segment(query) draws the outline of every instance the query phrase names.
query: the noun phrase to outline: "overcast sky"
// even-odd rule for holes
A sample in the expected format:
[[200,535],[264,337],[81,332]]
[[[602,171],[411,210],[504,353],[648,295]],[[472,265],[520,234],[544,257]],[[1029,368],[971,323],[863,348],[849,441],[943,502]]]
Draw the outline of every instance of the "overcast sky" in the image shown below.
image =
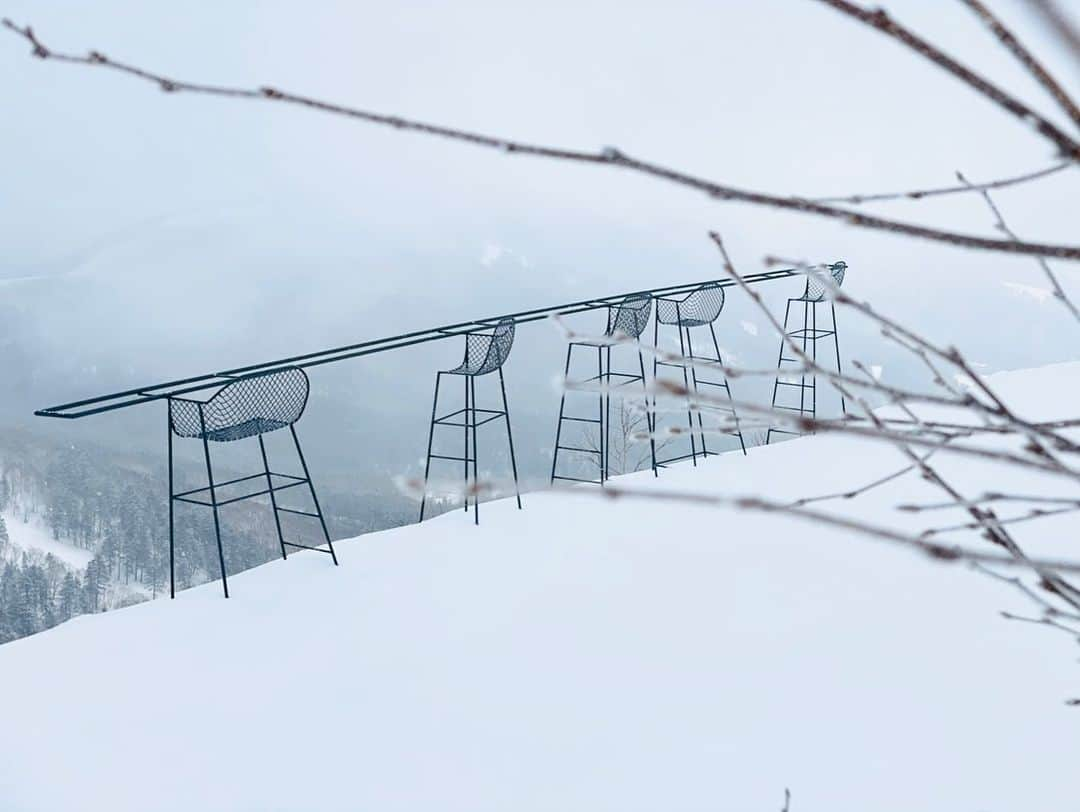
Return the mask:
[[[5,33],[0,39],[3,177],[0,205],[1,275],[68,274],[67,291],[31,299],[36,317],[54,333],[77,328],[80,352],[103,363],[139,346],[168,345],[178,352],[158,377],[200,372],[182,361],[186,346],[212,347],[223,362],[258,360],[274,349],[297,350],[581,297],[720,275],[720,265],[704,234],[718,228],[744,270],[757,270],[765,254],[849,262],[850,288],[996,367],[1073,357],[1075,327],[1050,303],[1023,289],[1047,286],[1034,263],[861,231],[823,220],[726,203],[615,170],[509,156],[277,105],[164,93],[123,76],[31,59],[24,43]],[[813,0],[495,3],[240,2],[170,5],[112,1],[55,4],[10,0],[2,11],[58,50],[90,50],[185,79],[251,86],[272,85],[364,108],[544,143],[587,149],[610,145],[635,155],[744,187],[808,195],[884,191],[950,183],[957,168],[978,179],[1037,169],[1055,160],[1047,141],[913,54]],[[887,5],[895,15],[1056,119],[1056,108],[958,2],[895,0]],[[1076,243],[1080,172],[1072,170],[1030,189],[1001,192],[999,202],[1017,233],[1031,239]],[[977,198],[898,203],[877,210],[992,236],[989,214]],[[1074,91],[1078,78],[1013,0],[993,4]],[[1080,268],[1061,268],[1074,291]]]

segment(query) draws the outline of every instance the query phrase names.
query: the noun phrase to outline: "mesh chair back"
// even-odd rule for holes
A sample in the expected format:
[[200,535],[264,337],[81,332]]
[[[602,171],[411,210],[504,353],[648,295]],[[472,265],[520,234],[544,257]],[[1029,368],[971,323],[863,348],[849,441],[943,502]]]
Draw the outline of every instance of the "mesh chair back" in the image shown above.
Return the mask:
[[658,321],[663,324],[686,326],[698,326],[712,323],[719,315],[725,303],[725,291],[718,283],[708,283],[701,286],[681,299],[658,297],[656,301],[656,316]]
[[648,294],[634,294],[626,297],[619,305],[609,307],[606,335],[611,336],[620,333],[634,339],[638,338],[646,328],[652,310],[652,297]]
[[225,442],[265,433],[290,426],[300,418],[305,409],[309,393],[309,382],[306,373],[297,366],[268,372],[259,373],[230,382],[205,403],[180,399],[170,399],[170,425],[177,436]]
[[515,336],[516,324],[512,319],[502,319],[490,334],[479,333],[466,335],[466,358],[460,368],[468,374],[483,375],[498,370],[509,356]]
[[830,275],[837,288],[841,286],[845,276],[847,265],[843,261],[830,265],[823,265],[813,268],[808,271],[807,285],[802,298],[807,301],[815,302],[824,300],[826,293],[832,288],[823,280],[826,274]]

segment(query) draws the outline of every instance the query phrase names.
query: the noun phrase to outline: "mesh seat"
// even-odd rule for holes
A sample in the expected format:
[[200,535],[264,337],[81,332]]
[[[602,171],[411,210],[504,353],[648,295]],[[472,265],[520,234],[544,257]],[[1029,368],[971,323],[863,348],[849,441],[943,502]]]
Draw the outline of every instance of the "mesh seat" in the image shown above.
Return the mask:
[[458,367],[445,371],[445,374],[477,376],[485,375],[500,369],[507,358],[513,345],[516,325],[512,319],[502,319],[491,333],[480,332],[466,334],[466,346],[464,360]]
[[267,433],[291,426],[303,415],[309,392],[309,382],[305,371],[295,367],[250,376],[228,383],[207,401],[178,398],[170,398],[170,423],[172,430],[178,437],[204,439],[215,442],[229,442]]
[[[224,385],[206,400],[175,396],[168,397],[170,527],[169,534],[170,593],[175,598],[175,536],[174,505],[178,502],[212,508],[223,591],[227,599],[229,594],[218,509],[234,503],[263,496],[269,496],[282,557],[287,558],[287,547],[327,552],[336,566],[338,562],[294,425],[304,413],[310,390],[307,374],[300,367],[286,367],[237,378]],[[215,480],[209,444],[231,442],[253,437],[259,441],[263,472],[222,481]],[[173,469],[173,435],[202,441],[208,486],[176,491]],[[302,470],[302,476],[271,470],[263,435],[285,428],[289,429]],[[318,519],[327,549],[285,540],[280,513]],[[308,488],[314,511],[279,505],[277,493],[304,485]],[[231,497],[222,492],[243,485],[247,492]],[[261,480],[265,483],[261,490],[251,491],[251,486]]]
[[[640,337],[647,327],[652,311],[652,294],[639,293],[626,296],[617,304],[607,306],[607,323],[603,337],[594,339],[576,337],[568,343],[564,377],[569,380],[572,359],[575,349],[588,348],[597,350],[597,374],[581,383],[597,382],[598,388],[599,409],[597,418],[565,414],[568,388],[564,388],[561,399],[551,469],[551,481],[587,482],[603,485],[609,477],[609,464],[610,400],[614,390],[639,382],[643,389],[643,398],[649,432],[650,458],[652,470],[656,473],[656,455],[655,442],[652,436],[653,420],[649,407],[643,354],[640,344]],[[583,478],[559,473],[560,450],[593,458],[599,473],[599,479]],[[638,344],[637,348],[639,373],[612,371],[612,345],[620,343],[617,338],[627,338]],[[593,424],[598,426],[599,436],[595,448],[563,444],[563,425],[568,422],[576,425]]]
[[[806,370],[802,355],[818,360],[818,342],[832,339],[837,373],[842,374],[836,317],[836,307],[830,293],[844,282],[848,265],[842,261],[815,265],[806,270],[806,283],[801,296],[788,299],[785,311],[777,365],[778,373],[774,381],[771,409],[816,418],[818,407],[817,372]],[[779,426],[770,426],[766,434],[766,444],[770,443],[773,434],[799,435],[802,430],[784,423]],[[845,391],[839,390],[841,414],[847,414]],[[825,316],[820,326],[818,320],[818,305],[827,304]],[[794,345],[801,353],[792,352],[790,345]]]
[[[688,459],[696,466],[698,457],[706,458],[717,453],[708,449],[703,411],[719,414],[722,420],[734,420],[736,430],[724,432],[737,438],[744,455],[746,451],[744,439],[738,425],[738,416],[733,405],[725,406],[712,404],[703,409],[691,393],[698,393],[702,387],[719,388],[731,401],[731,391],[726,376],[721,374],[718,379],[705,377],[709,372],[694,363],[698,358],[723,364],[714,326],[725,304],[726,294],[718,282],[708,282],[684,294],[656,296],[656,317],[653,342],[655,347],[660,348],[660,326],[676,326],[678,334],[678,356],[673,358],[654,356],[652,377],[658,382],[661,370],[674,369],[681,372],[682,384],[687,392],[687,416],[689,451],[656,461],[659,466]],[[704,353],[694,351],[692,328],[707,328],[711,339],[714,355],[710,358],[707,347]],[[663,416],[655,411],[657,397],[653,394],[653,426],[654,432]]]
[[639,338],[646,328],[651,314],[652,304],[652,297],[647,294],[634,294],[627,297],[619,304],[609,308],[608,317],[608,322],[605,336],[611,337],[618,333],[633,339]]
[[833,284],[838,288],[842,285],[845,275],[847,266],[845,262],[841,261],[830,265],[826,264],[813,267],[807,271],[807,280],[804,293],[792,301],[815,302],[820,302],[824,300],[827,293],[834,287],[825,281],[826,275],[831,276]]
[[676,325],[682,327],[695,327],[710,324],[717,319],[725,303],[725,291],[716,283],[708,283],[681,297],[656,297],[656,318],[659,323],[667,325]]
[[[512,318],[504,318],[497,322],[492,329],[465,333],[465,352],[463,362],[456,367],[437,372],[424,473],[424,491],[421,499],[419,521],[423,521],[428,499],[428,482],[433,460],[449,461],[463,464],[465,484],[464,508],[468,512],[471,495],[474,512],[474,522],[479,524],[479,479],[478,472],[477,429],[486,424],[501,419],[505,421],[510,462],[518,508],[522,508],[503,369],[514,342],[516,323]],[[443,375],[463,376],[464,380],[464,407],[439,416],[438,409],[440,390]],[[497,372],[502,400],[502,409],[478,408],[476,394],[476,378]],[[464,455],[433,453],[436,427],[464,429]],[[469,468],[471,462],[472,474],[470,481]]]

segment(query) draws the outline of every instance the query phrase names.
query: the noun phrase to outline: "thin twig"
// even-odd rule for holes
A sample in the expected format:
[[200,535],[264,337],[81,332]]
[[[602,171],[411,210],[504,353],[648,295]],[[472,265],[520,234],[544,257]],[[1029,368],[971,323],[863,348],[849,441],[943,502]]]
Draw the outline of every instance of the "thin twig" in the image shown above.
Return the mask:
[[[1053,296],[1065,306],[1076,320],[1080,322],[1080,311],[1067,295],[1047,261],[1043,258],[1037,256],[1036,260],[1053,288]],[[968,182],[966,178],[961,172],[957,172],[958,179],[969,186],[973,191],[978,191],[995,217],[995,227],[1000,231],[1015,240],[1017,236],[1006,223],[1000,210],[986,188],[980,188]]]
[[1043,169],[1019,175],[978,184],[973,188],[969,185],[959,185],[901,192],[862,194],[838,197],[811,198],[814,203],[835,204],[839,203],[856,204],[904,199],[921,200],[926,198],[970,192],[981,189],[999,189],[1034,181],[1051,175],[1076,165],[1073,161],[1063,161]]
[[[1023,242],[970,235],[871,215],[843,208],[825,205],[801,198],[781,196],[719,183],[653,163],[633,158],[611,146],[594,152],[527,143],[328,102],[270,87],[254,89],[204,84],[170,78],[150,71],[113,60],[94,50],[86,56],[57,52],[44,45],[29,26],[21,27],[4,18],[2,25],[31,43],[33,56],[45,59],[112,70],[149,82],[170,93],[187,92],[222,97],[279,102],[401,130],[435,136],[513,154],[620,168],[702,192],[715,200],[734,201],[786,210],[838,220],[857,227],[888,232],[976,249],[1024,255],[1047,256],[1080,262],[1080,246]],[[1080,145],[1074,145],[1067,154],[1080,157]]]
[[1063,157],[1075,161],[1080,161],[1080,142],[1026,104],[1013,96],[896,21],[882,8],[867,9],[847,0],[817,0],[901,43],[960,80],[1020,120],[1032,126],[1035,130],[1055,144]]
[[652,501],[672,502],[706,506],[721,506],[762,513],[790,516],[804,521],[852,531],[924,553],[937,560],[948,562],[977,562],[1009,567],[1028,567],[1035,566],[1063,572],[1080,572],[1080,562],[1066,559],[1032,558],[1021,560],[1010,555],[989,553],[957,546],[929,543],[918,537],[884,526],[806,508],[793,508],[788,504],[756,496],[734,496],[629,488],[616,485],[605,485],[603,490],[585,490],[578,488],[567,488],[564,492],[592,496],[601,496],[613,499],[628,498]]
[[1049,93],[1066,113],[1077,127],[1080,127],[1080,108],[1048,70],[1017,38],[1010,29],[979,0],[960,0],[972,10],[997,38]]
[[1027,4],[1042,18],[1047,27],[1061,42],[1072,57],[1078,69],[1080,66],[1080,30],[1055,0],[1027,0]]

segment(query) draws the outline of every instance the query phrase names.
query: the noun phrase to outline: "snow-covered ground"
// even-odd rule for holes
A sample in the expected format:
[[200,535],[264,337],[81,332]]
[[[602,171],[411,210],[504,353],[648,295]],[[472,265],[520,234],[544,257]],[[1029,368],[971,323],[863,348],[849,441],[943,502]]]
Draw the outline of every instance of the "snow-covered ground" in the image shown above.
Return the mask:
[[[217,583],[106,615],[82,617],[45,633],[0,647],[4,703],[0,756],[0,810],[26,810],[777,810],[789,786],[797,812],[1068,809],[1075,805],[1080,746],[1077,711],[1062,701],[1079,693],[1074,645],[1058,632],[999,619],[998,609],[1028,610],[1020,595],[961,566],[938,563],[879,542],[786,518],[656,501],[610,500],[584,491],[528,494],[521,513],[508,501],[485,504],[479,529],[459,510],[428,522],[339,543],[340,569],[318,553],[303,553],[233,577],[228,602]],[[899,468],[898,456],[822,435],[670,469],[658,481],[645,472],[619,481],[634,486],[797,496],[843,489]],[[1076,407],[1080,363],[996,376],[993,380],[1031,415]],[[912,520],[886,511],[898,500],[938,496],[910,475],[837,509],[888,523]],[[1078,527],[1068,518],[1042,525],[1056,554]],[[972,487],[988,487],[969,463],[952,463],[949,471]]]
[[27,551],[38,551],[44,554],[52,554],[69,567],[76,570],[84,570],[93,557],[92,551],[64,543],[54,539],[50,530],[37,517],[31,516],[26,522],[13,511],[7,511],[2,514],[9,534],[9,540],[15,548]]

